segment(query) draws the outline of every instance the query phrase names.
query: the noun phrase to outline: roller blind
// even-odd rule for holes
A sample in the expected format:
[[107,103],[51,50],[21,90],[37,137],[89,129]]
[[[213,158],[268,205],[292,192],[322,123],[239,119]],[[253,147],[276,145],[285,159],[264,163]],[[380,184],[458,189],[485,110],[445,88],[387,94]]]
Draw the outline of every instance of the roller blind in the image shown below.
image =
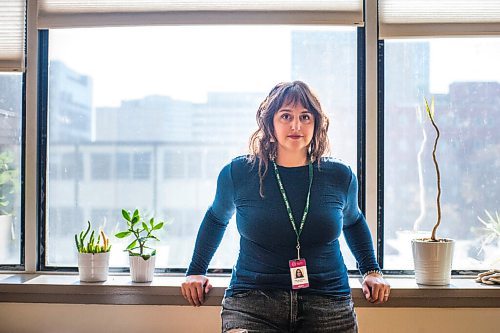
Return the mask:
[[379,31],[381,38],[394,37],[413,37],[467,35],[500,35],[500,0],[379,0],[379,20],[380,24]]
[[278,24],[334,24],[361,25],[363,21],[363,0],[224,0],[214,1],[204,0],[198,1],[176,0],[145,0],[141,1],[125,0],[90,0],[86,1],[66,0],[39,0],[39,11],[38,24],[40,28],[74,27],[83,26],[107,26],[169,24]]
[[20,71],[24,71],[25,31],[25,22],[26,4],[24,0],[0,0],[0,72]]

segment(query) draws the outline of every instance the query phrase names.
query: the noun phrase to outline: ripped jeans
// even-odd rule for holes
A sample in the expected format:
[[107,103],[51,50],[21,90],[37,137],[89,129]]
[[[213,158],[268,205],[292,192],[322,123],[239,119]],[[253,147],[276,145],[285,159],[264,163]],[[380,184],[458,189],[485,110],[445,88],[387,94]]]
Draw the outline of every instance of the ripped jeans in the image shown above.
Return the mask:
[[240,292],[236,290],[230,297],[225,297],[222,303],[222,332],[240,333],[255,332],[263,333],[280,332],[337,332],[354,333],[358,332],[356,317],[351,296],[335,296],[308,294],[300,294],[294,290],[249,290]]

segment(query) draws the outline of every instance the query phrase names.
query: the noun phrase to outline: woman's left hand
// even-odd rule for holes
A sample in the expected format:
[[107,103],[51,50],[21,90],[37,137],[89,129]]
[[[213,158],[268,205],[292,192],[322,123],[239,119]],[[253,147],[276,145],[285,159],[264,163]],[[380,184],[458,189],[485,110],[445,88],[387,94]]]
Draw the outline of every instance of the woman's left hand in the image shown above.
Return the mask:
[[390,293],[390,286],[383,278],[380,274],[376,273],[368,274],[364,279],[362,283],[362,290],[365,297],[369,302],[379,304],[387,301],[389,297]]

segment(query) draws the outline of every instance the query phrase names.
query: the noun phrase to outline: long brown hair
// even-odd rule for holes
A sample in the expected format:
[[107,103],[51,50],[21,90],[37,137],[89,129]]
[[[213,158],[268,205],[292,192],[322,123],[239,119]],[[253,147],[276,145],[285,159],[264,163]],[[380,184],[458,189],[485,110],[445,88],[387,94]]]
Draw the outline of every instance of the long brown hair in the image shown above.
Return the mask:
[[258,128],[250,138],[249,147],[250,153],[249,158],[250,162],[255,163],[258,159],[258,169],[260,189],[260,196],[264,198],[263,181],[267,173],[270,159],[276,158],[278,144],[276,141],[273,120],[275,113],[284,105],[294,105],[300,104],[313,114],[315,120],[313,137],[308,149],[308,156],[311,161],[319,161],[322,156],[329,151],[329,142],[327,134],[329,125],[329,119],[323,111],[319,101],[315,94],[310,89],[307,84],[301,81],[295,81],[291,82],[283,82],[276,85],[260,105],[257,112],[256,117]]

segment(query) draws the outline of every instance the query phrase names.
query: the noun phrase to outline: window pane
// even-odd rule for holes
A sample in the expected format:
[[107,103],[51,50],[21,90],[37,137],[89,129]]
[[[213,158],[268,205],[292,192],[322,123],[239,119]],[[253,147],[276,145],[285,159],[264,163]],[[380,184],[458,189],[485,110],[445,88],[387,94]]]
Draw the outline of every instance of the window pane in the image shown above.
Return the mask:
[[109,180],[111,177],[111,155],[108,153],[91,153],[91,176],[93,180]]
[[130,177],[130,154],[126,153],[117,153],[116,156],[115,163],[116,177],[119,179],[129,179]]
[[388,269],[413,269],[410,240],[416,233],[422,237],[428,237],[436,219],[436,176],[432,158],[432,150],[436,133],[425,113],[419,112],[418,107],[423,108],[423,98],[435,98],[435,118],[441,134],[437,148],[437,157],[441,171],[442,194],[441,198],[442,220],[437,233],[439,237],[456,239],[454,269],[486,269],[492,267],[500,252],[500,220],[496,219],[496,236],[494,230],[487,231],[479,219],[488,220],[487,211],[494,216],[499,207],[500,187],[498,177],[500,149],[499,117],[500,113],[500,68],[497,63],[500,52],[500,39],[496,38],[408,40],[385,41],[385,162],[384,179],[385,201],[384,206],[385,248],[384,267]]
[[147,179],[150,177],[151,161],[151,153],[147,152],[144,152],[140,153],[136,153],[133,155],[134,161],[134,179]]
[[163,165],[164,171],[164,179],[171,178],[180,178],[184,177],[184,173],[185,173],[183,168],[184,164],[184,156],[180,150],[167,150],[164,155]]
[[[330,136],[334,154],[356,169],[356,28],[288,26],[183,26],[179,27],[160,27],[65,29],[50,30],[49,46],[49,156],[47,265],[77,265],[72,237],[92,218],[95,226],[103,225],[106,232],[111,235],[125,226],[119,210],[138,208],[168,222],[165,232],[160,235],[161,243],[157,244],[159,267],[186,268],[190,260],[198,227],[214,197],[217,176],[222,167],[234,157],[247,153],[248,139],[256,127],[255,114],[260,103],[277,82],[299,79],[308,82],[317,93],[332,122]],[[211,264],[212,268],[232,268],[238,252],[239,240],[234,221],[231,221],[222,244]],[[65,168],[63,154],[77,154],[83,167],[80,179],[75,176],[61,177]],[[113,247],[111,258],[111,266],[128,266],[126,253],[122,251],[126,242],[112,237]],[[67,219],[60,219],[61,210],[74,206],[78,213]],[[356,268],[347,248],[344,253],[349,268]],[[63,258],[56,248],[68,256]]]
[[76,151],[70,153],[66,153],[62,154],[62,158],[60,162],[61,171],[61,178],[69,180],[72,179],[76,179],[81,180],[83,176],[83,170],[81,154]]
[[21,258],[20,239],[21,231],[21,180],[20,176],[21,164],[22,98],[22,75],[18,74],[4,74],[0,73],[0,264],[21,264]]

